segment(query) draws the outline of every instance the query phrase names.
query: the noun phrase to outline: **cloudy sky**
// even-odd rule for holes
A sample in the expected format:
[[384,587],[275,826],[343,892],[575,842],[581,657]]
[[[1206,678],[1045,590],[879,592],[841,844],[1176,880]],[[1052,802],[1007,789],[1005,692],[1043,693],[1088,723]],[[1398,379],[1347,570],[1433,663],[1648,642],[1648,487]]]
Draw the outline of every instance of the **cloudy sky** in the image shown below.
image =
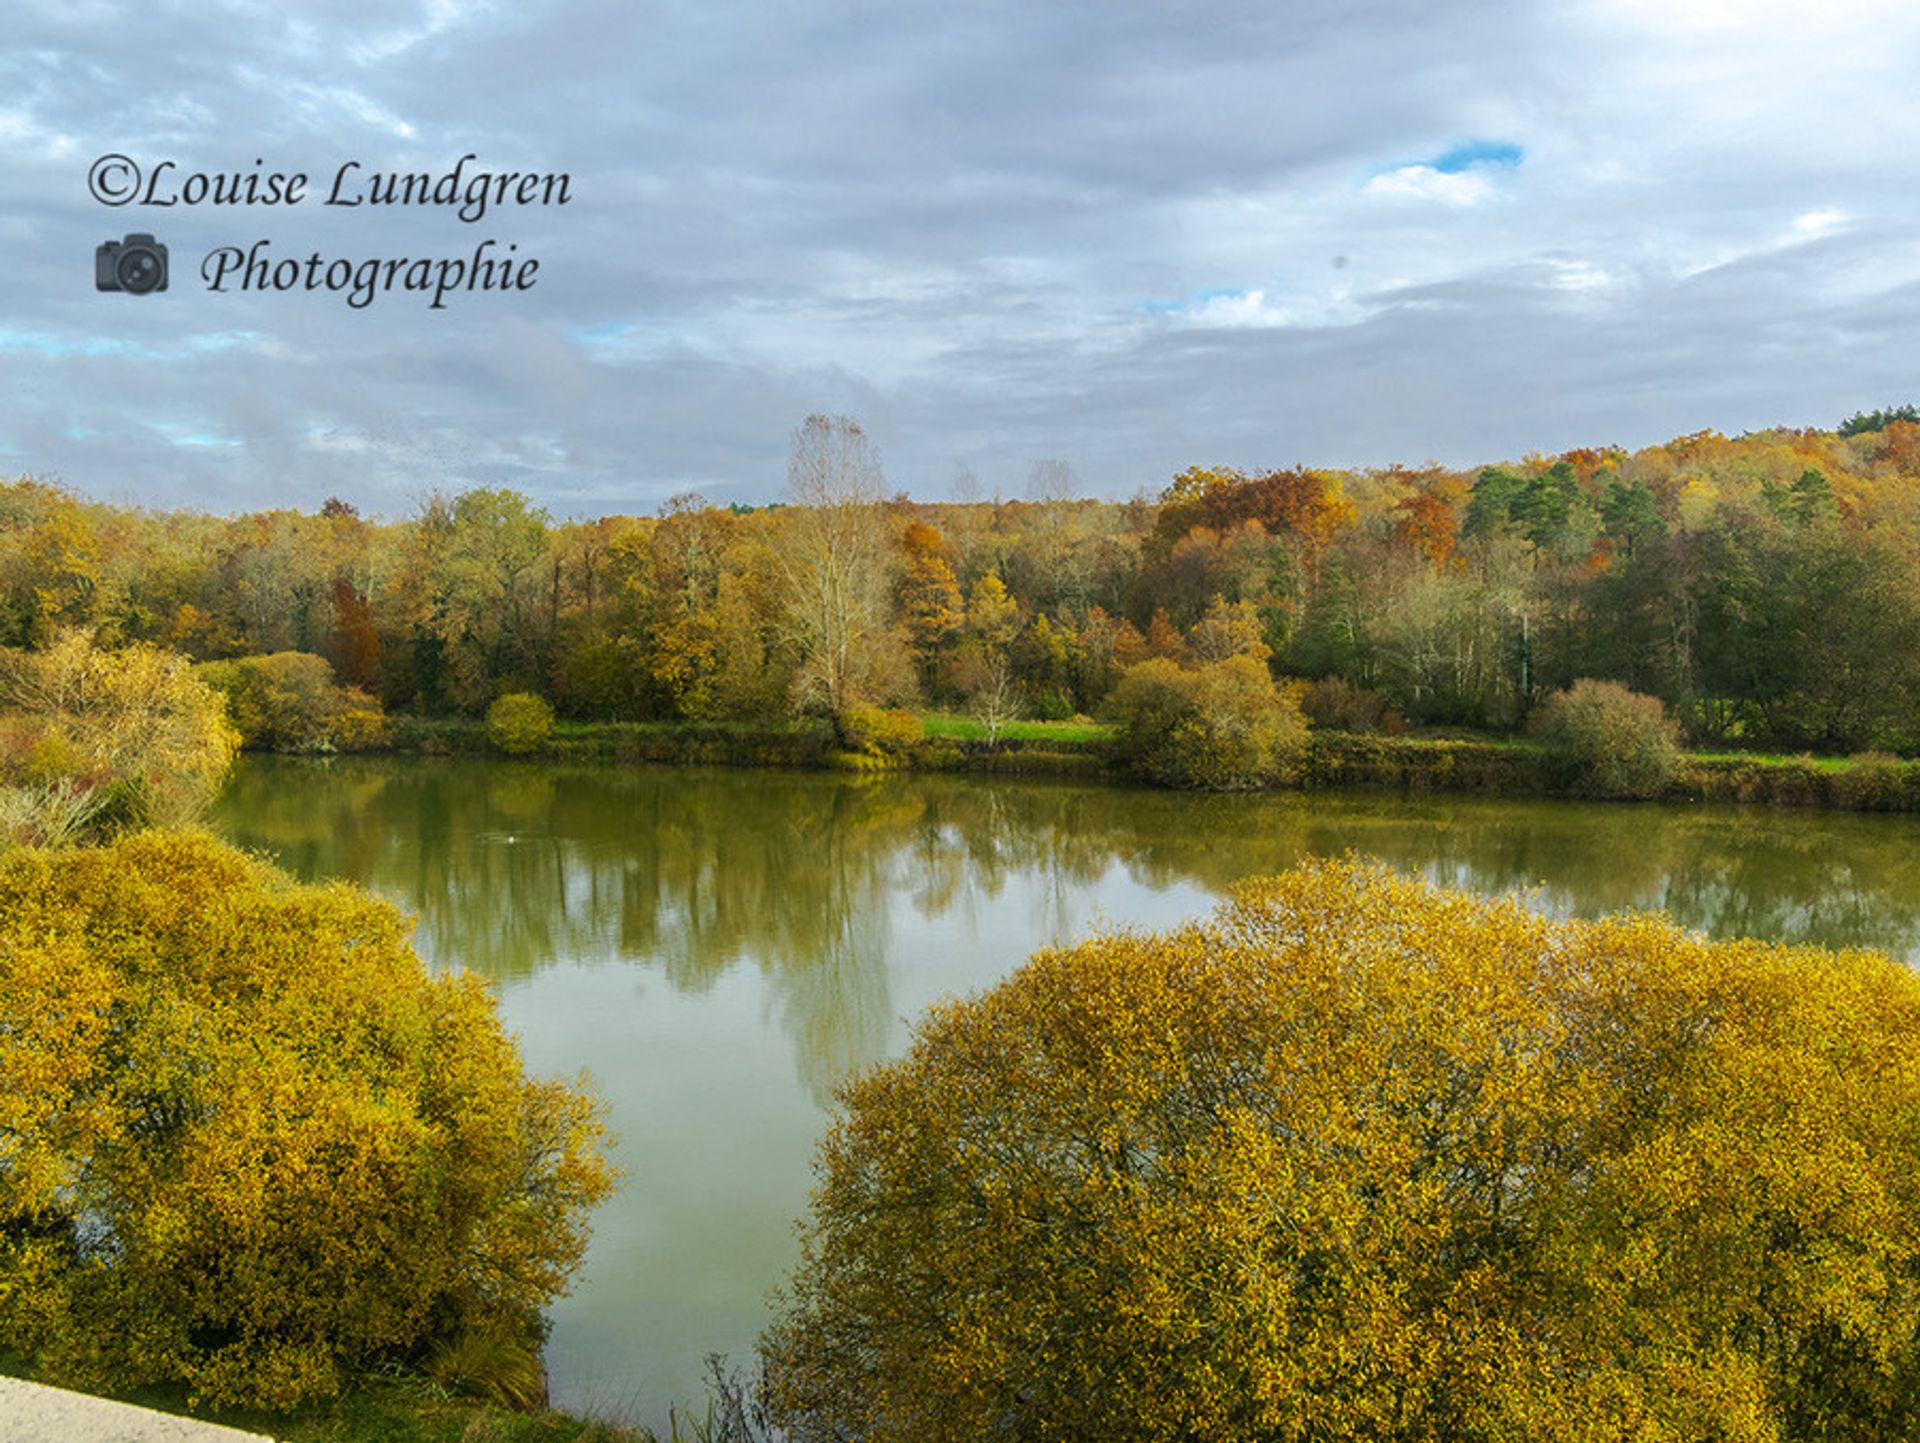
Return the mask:
[[[1036,458],[1067,460],[1086,494],[1128,496],[1190,465],[1471,463],[1584,444],[1642,445],[1687,431],[1833,423],[1857,408],[1920,398],[1912,370],[1920,281],[1920,188],[1914,185],[1920,12],[1904,4],[1715,0],[1437,3],[1433,0],[1101,0],[1097,3],[635,3],[631,0],[331,0],[324,4],[10,0],[0,73],[0,470],[56,478],[98,497],[222,510],[346,498],[393,515],[427,489],[510,484],[564,515],[646,510],[688,488],[725,502],[777,496],[791,429],[811,410],[848,412],[874,433],[893,487],[940,499],[969,471],[984,494],[1024,495]],[[456,259],[487,238],[541,262],[532,290],[428,298],[400,291],[353,310],[340,292],[210,293],[199,272],[208,251],[265,240],[271,259]],[[470,151],[468,170],[566,172],[567,206],[497,207],[472,224],[443,207],[323,206],[336,167],[439,175]],[[295,207],[101,205],[88,192],[89,167],[109,151],[176,172],[306,171],[311,193]],[[150,230],[171,250],[170,290],[147,298],[94,291],[95,245]]]

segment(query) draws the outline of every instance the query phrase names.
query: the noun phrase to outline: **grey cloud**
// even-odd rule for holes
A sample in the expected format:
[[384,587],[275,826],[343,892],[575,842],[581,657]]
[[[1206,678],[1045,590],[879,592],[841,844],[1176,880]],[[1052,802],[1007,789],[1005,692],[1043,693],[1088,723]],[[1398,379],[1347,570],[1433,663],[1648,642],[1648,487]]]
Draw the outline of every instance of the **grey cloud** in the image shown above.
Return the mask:
[[[781,489],[788,432],[808,409],[850,410],[877,436],[894,485],[940,496],[958,462],[1017,495],[1034,456],[1060,456],[1106,495],[1156,488],[1185,464],[1466,462],[1607,440],[1639,445],[1687,430],[1821,420],[1900,395],[1915,297],[1915,205],[1887,181],[1880,141],[1920,106],[1891,75],[1862,75],[1843,114],[1831,76],[1789,42],[1693,78],[1622,8],[1461,3],[695,4],[529,1],[432,7],[52,4],[26,8],[0,64],[5,309],[0,312],[0,462],[122,499],[231,509],[344,496],[392,512],[429,487],[511,483],[562,513],[645,508],[691,485],[723,499],[766,500]],[[472,227],[438,211],[156,212],[98,207],[83,192],[86,164],[108,149],[214,170],[263,160],[325,179],[340,160],[436,173],[470,150],[484,167],[569,171],[575,200],[562,211],[501,212]],[[208,295],[192,268],[212,245],[271,237],[274,255],[459,255],[488,235],[541,259],[538,287],[520,296],[465,296],[440,313],[398,294],[356,313],[330,295]],[[1367,195],[1367,178],[1472,137],[1513,141],[1528,154],[1473,207]],[[97,295],[89,288],[94,244],[150,228],[174,249],[174,290],[160,299]],[[1258,290],[1282,325],[1231,330],[1146,305]],[[1739,141],[1768,54],[1780,84],[1766,143]],[[1832,208],[1848,217],[1836,235],[1788,245],[1794,216]]]

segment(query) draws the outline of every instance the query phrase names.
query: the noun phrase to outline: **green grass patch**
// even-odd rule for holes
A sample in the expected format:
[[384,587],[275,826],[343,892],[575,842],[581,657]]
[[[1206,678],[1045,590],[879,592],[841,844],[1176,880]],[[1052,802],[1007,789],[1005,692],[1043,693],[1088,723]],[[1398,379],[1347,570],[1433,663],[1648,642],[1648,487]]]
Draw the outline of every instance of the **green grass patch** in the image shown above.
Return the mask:
[[1845,771],[1851,764],[1850,758],[1842,756],[1817,756],[1810,754],[1787,754],[1741,751],[1694,751],[1683,753],[1683,760],[1733,764],[1746,764],[1765,767],[1809,767],[1819,771],[1831,773]]
[[[1004,740],[1097,743],[1112,740],[1116,728],[1100,722],[1071,721],[1016,721],[1003,724],[999,730],[999,737]],[[961,741],[986,741],[989,734],[986,726],[974,717],[948,713],[923,713],[922,718],[927,737]]]

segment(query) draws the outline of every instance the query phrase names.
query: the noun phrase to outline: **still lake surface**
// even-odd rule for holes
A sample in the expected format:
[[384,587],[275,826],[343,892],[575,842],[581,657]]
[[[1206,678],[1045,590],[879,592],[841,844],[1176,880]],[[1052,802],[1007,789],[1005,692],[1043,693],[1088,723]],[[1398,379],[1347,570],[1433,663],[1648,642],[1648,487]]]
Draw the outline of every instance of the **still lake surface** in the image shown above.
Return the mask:
[[1920,819],[1756,809],[1623,806],[1368,794],[1223,797],[985,778],[852,777],[760,771],[562,766],[467,759],[245,759],[212,818],[233,842],[270,853],[301,878],[356,880],[418,917],[417,947],[433,966],[464,966],[491,980],[532,1072],[589,1076],[610,1105],[623,1184],[599,1213],[575,1292],[555,1305],[548,1357],[556,1404],[664,1429],[669,1404],[700,1400],[706,1353],[749,1359],[768,1297],[798,1255],[793,1224],[806,1207],[812,1156],[838,1077],[904,1049],[912,1019],[934,1000],[991,986],[1033,950],[1105,926],[1166,927],[1202,913],[1236,880],[1349,849],[1478,893],[1529,891],[1533,905],[1561,915],[1655,908],[1704,933],[1869,947],[1920,962]]

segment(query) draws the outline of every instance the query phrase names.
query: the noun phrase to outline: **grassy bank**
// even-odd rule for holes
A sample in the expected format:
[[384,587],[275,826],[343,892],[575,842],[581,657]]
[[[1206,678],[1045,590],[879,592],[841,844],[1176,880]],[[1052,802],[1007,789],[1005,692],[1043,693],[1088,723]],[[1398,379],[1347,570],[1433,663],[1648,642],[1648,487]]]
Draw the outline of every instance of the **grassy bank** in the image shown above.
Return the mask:
[[[539,755],[545,758],[657,764],[752,766],[878,771],[890,769],[1124,780],[1107,759],[1114,728],[1086,721],[1018,722],[1001,727],[991,742],[983,724],[969,717],[933,713],[923,718],[926,736],[895,756],[846,753],[825,722],[743,723],[561,722]],[[1566,795],[1551,779],[1543,750],[1525,739],[1493,736],[1396,736],[1315,730],[1297,779],[1304,788],[1356,788],[1547,797]],[[1850,810],[1920,812],[1920,763],[1722,751],[1690,753],[1661,800],[1676,802],[1737,802]],[[490,754],[484,724],[475,719],[394,717],[391,750],[427,754]]]
[[451,1443],[654,1443],[652,1435],[599,1421],[585,1420],[554,1410],[520,1412],[439,1394],[428,1385],[397,1382],[364,1385],[326,1404],[313,1405],[290,1416],[221,1415],[215,1420],[263,1432],[283,1443]]

